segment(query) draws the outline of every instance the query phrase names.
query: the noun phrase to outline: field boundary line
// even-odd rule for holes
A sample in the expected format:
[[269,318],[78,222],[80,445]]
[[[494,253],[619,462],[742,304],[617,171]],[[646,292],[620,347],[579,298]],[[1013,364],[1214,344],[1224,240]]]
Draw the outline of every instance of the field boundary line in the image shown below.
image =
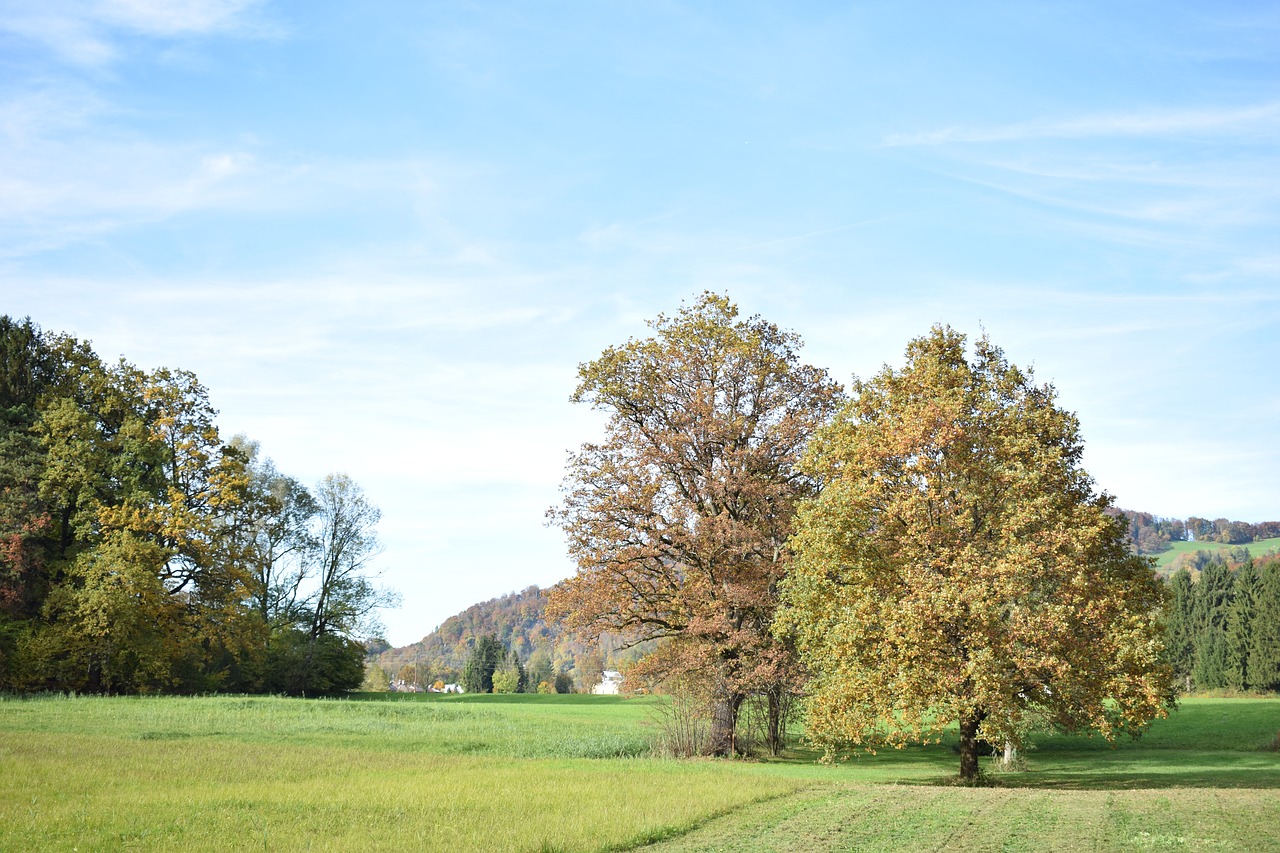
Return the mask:
[[[826,786],[819,784],[809,784],[784,793],[763,796],[748,800],[736,805],[717,810],[698,820],[682,826],[645,834],[636,841],[600,848],[609,853],[642,849],[683,837],[720,819],[750,808],[791,798],[801,802],[811,799],[802,795],[823,792]],[[792,816],[795,812],[789,812],[786,817]]]

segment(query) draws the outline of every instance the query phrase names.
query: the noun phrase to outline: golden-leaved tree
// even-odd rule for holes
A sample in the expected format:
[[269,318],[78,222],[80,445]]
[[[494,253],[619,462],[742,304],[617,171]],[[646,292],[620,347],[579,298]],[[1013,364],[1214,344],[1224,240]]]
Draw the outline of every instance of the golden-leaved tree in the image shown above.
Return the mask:
[[[797,460],[816,428],[833,414],[842,392],[823,370],[798,362],[798,337],[758,318],[738,319],[736,307],[722,296],[706,294],[676,315],[651,321],[654,336],[609,349],[579,369],[580,383],[572,398],[609,414],[603,442],[584,445],[569,461],[563,505],[549,514],[564,530],[579,572],[552,592],[549,609],[588,637],[609,631],[634,643],[666,638],[659,651],[641,664],[641,671],[698,681],[711,698],[710,753],[734,753],[738,712],[747,694],[773,695],[794,672],[788,649],[771,634],[778,583],[787,566],[786,544],[798,500],[813,494],[813,481],[796,470]],[[776,702],[771,738],[776,744]]]
[[46,453],[39,488],[54,523],[56,571],[28,652],[29,685],[104,692],[218,689],[260,638],[243,607],[246,578],[225,534],[229,520],[243,505],[248,478],[242,458],[221,443],[206,390],[190,372],[162,369],[146,373],[123,361],[109,368],[94,359],[80,365],[72,390],[46,404],[35,427]]
[[963,334],[936,326],[929,335],[909,343],[905,368],[885,368],[870,381],[855,381],[850,400],[812,445],[805,469],[822,482],[822,493],[799,511],[791,572],[784,582],[776,629],[793,637],[811,673],[807,733],[831,753],[934,739],[950,724],[960,726],[960,778],[972,782],[978,775],[978,740],[1017,744],[1033,724],[1099,732],[1109,739],[1122,732],[1136,733],[1171,703],[1171,674],[1162,660],[1163,587],[1147,560],[1127,553],[1123,530],[1104,511],[1111,503],[1082,468],[1078,419],[1055,404],[1056,391],[1010,363],[985,336],[977,341],[970,361]]

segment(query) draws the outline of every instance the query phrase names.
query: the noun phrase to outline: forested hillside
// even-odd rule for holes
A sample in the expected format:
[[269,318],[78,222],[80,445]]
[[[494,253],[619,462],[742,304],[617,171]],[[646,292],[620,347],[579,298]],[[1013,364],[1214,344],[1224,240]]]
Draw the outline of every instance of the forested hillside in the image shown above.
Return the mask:
[[558,622],[546,619],[545,612],[548,591],[532,585],[524,590],[477,604],[448,619],[418,643],[384,651],[377,658],[376,664],[391,678],[428,685],[438,680],[448,683],[460,681],[462,672],[480,637],[492,635],[509,651],[516,651],[529,673],[531,685],[553,680],[558,675],[566,676],[576,689],[588,689],[599,680],[601,671],[606,668],[622,668],[641,656],[650,646],[623,650],[615,637],[605,636],[598,645],[585,643],[564,631]]
[[1280,538],[1280,521],[1268,521],[1253,523],[1223,518],[1210,519],[1193,516],[1184,520],[1157,516],[1146,512],[1114,508],[1107,512],[1124,521],[1130,550],[1134,553],[1150,556],[1169,555],[1171,559],[1160,559],[1158,565],[1168,574],[1182,567],[1183,563],[1174,564],[1174,558],[1200,550],[1211,553],[1228,549],[1223,546],[1251,546],[1255,543],[1263,543],[1263,548],[1246,547],[1245,558],[1251,553],[1256,557],[1273,545],[1270,540]]

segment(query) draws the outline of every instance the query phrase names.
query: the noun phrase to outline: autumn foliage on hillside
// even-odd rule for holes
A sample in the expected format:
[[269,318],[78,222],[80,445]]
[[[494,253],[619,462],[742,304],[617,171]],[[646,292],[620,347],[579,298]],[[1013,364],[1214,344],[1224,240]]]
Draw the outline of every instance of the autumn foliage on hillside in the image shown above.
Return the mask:
[[566,630],[561,622],[547,615],[546,606],[550,591],[531,586],[523,590],[473,605],[448,619],[417,643],[384,651],[378,655],[376,663],[388,675],[426,686],[436,682],[457,683],[482,638],[492,635],[506,651],[517,654],[529,673],[529,686],[535,689],[542,680],[554,685],[558,675],[576,690],[585,690],[598,683],[604,669],[627,669],[652,647],[623,650],[617,638],[607,634],[596,640],[583,639]]

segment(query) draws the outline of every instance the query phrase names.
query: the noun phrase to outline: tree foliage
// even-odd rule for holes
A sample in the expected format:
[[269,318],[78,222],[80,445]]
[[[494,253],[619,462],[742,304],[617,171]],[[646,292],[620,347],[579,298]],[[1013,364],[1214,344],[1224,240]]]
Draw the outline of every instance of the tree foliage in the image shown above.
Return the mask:
[[795,466],[812,433],[834,410],[841,392],[822,369],[799,363],[799,338],[757,317],[738,319],[736,307],[722,296],[707,294],[672,317],[661,315],[649,324],[654,336],[607,349],[597,360],[581,365],[573,400],[609,414],[604,440],[583,445],[569,460],[562,506],[549,514],[565,532],[578,572],[554,592],[551,605],[572,627],[590,636],[609,631],[634,641],[667,640],[634,674],[699,675],[712,687],[715,721],[711,750],[721,754],[735,751],[734,728],[743,697],[795,677],[790,654],[770,633],[776,602],[776,585],[786,570],[786,547],[796,502],[812,493],[812,483]]
[[1223,690],[1280,691],[1280,555],[1272,553],[1253,559],[1246,554],[1240,563],[1228,563],[1220,553],[1213,553],[1202,563],[1195,581],[1187,570],[1180,570],[1169,580],[1172,592],[1168,633],[1168,656],[1185,690]]
[[[162,368],[146,372],[125,361],[105,365],[82,341],[43,332],[33,323],[0,316],[0,688],[120,692],[306,689],[325,693],[351,687],[351,661],[360,671],[364,652],[355,638],[378,599],[365,578],[368,549],[356,560],[349,547],[327,564],[321,560],[332,553],[309,528],[314,519],[328,519],[302,486],[256,460],[256,446],[246,440],[222,441],[207,391],[191,372]],[[305,627],[307,653],[295,655],[299,628]],[[323,670],[312,682],[299,673],[314,665]],[[363,543],[371,534],[368,516],[358,526]],[[344,493],[359,496],[348,481]]]
[[965,337],[946,326],[909,343],[905,368],[885,368],[869,381],[855,381],[851,400],[815,441],[806,468],[823,482],[823,492],[800,511],[792,573],[784,582],[778,629],[792,634],[811,672],[808,735],[831,751],[936,738],[947,725],[960,724],[962,779],[976,777],[978,740],[1018,742],[1035,719],[1067,730],[1095,729],[1107,737],[1138,730],[1171,702],[1171,673],[1162,659],[1164,589],[1147,560],[1128,554],[1122,528],[1105,511],[1109,504],[1080,466],[1082,447],[1076,418],[1056,406],[1053,386],[1038,385],[985,337],[976,341],[972,362],[966,356]]
[[310,636],[316,637],[328,634],[354,636],[368,633],[377,625],[369,621],[377,609],[399,603],[394,593],[377,588],[370,579],[369,562],[382,550],[375,529],[381,515],[380,510],[368,500],[359,486],[346,474],[330,474],[323,479],[316,489],[317,516],[319,520],[316,583],[310,609]]
[[504,646],[541,669],[537,681],[545,680],[559,692],[574,692],[574,674],[585,676],[576,687],[586,689],[599,681],[601,665],[587,675],[592,666],[583,666],[588,656],[600,657],[608,668],[626,670],[651,649],[649,644],[623,649],[619,638],[608,634],[590,639],[578,636],[546,612],[549,591],[532,585],[520,591],[475,604],[444,620],[439,626],[417,643],[384,651],[380,655],[380,664],[391,672],[408,661],[417,664],[426,673],[445,682],[458,682],[479,638],[491,633]]
[[528,690],[527,675],[524,667],[516,651],[512,650],[506,654],[493,673],[492,680],[494,693],[512,693],[535,692]]
[[1280,691],[1280,556],[1266,561],[1261,561],[1249,636],[1247,668],[1249,686],[1261,690]]
[[463,687],[469,693],[491,693],[494,688],[494,673],[507,655],[507,651],[494,635],[488,634],[478,638],[463,670]]
[[1180,569],[1168,580],[1171,595],[1166,626],[1166,660],[1170,664],[1177,679],[1184,687],[1189,689],[1192,669],[1196,659],[1195,597],[1191,575],[1186,569]]

